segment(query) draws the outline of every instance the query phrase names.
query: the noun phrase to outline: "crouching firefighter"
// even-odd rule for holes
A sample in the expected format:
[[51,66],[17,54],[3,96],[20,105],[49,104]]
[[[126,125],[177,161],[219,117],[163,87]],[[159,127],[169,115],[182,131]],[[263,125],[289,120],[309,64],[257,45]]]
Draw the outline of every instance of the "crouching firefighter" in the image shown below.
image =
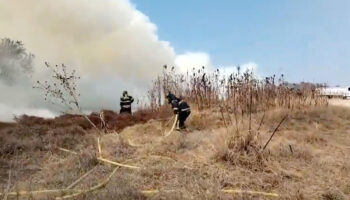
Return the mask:
[[184,129],[186,128],[185,123],[185,121],[190,114],[191,112],[189,105],[185,101],[181,99],[176,97],[174,94],[170,93],[166,96],[168,100],[169,105],[170,103],[171,105],[175,115],[176,113],[178,116],[177,127],[178,131],[180,129]]
[[120,99],[120,108],[121,106],[120,112],[121,114],[124,113],[132,114],[131,109],[131,105],[134,101],[133,97],[128,95],[128,92],[126,91],[124,91],[122,97]]

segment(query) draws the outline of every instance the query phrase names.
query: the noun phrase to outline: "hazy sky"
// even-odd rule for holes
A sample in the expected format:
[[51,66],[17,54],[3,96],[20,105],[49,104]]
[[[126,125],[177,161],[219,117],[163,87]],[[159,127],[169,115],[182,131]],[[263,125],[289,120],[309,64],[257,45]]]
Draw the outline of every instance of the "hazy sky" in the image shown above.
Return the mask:
[[174,1],[142,0],[132,0],[137,9],[149,17],[151,21],[157,25],[160,39],[169,41],[177,53],[181,53],[189,51],[201,51],[209,54],[214,65],[225,66],[249,61],[254,62],[259,66],[260,73],[268,74],[277,73],[285,73],[288,79],[294,81],[304,81],[326,82],[333,84],[350,85],[350,0],[344,0],[251,0],[247,1],[227,0],[178,0]]

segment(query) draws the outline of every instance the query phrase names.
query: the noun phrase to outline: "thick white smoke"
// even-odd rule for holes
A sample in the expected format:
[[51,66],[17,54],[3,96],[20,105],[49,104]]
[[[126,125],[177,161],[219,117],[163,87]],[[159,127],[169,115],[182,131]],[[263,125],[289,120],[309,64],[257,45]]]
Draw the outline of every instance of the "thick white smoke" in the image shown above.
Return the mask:
[[[103,108],[115,110],[119,109],[119,98],[123,90],[128,90],[133,96],[140,97],[145,96],[150,82],[161,70],[164,64],[177,66],[182,73],[204,65],[210,69],[215,69],[212,65],[208,54],[201,52],[195,52],[176,55],[169,42],[159,40],[157,34],[157,27],[128,0],[59,0],[55,1],[43,0],[0,0],[0,38],[8,38],[23,41],[25,48],[35,55],[33,71],[30,77],[17,74],[12,74],[16,78],[16,84],[10,85],[0,81],[0,121],[13,119],[13,115],[28,114],[50,117],[58,113],[63,108],[44,102],[41,92],[32,88],[36,81],[50,79],[44,66],[45,60],[53,65],[63,63],[74,68],[82,78],[78,84],[81,97],[81,105],[87,111],[97,111]],[[234,68],[227,67],[228,72]]]
[[[179,72],[184,73],[188,72],[192,72],[193,69],[198,69],[202,68],[203,65],[208,72],[212,72],[218,68],[223,76],[228,76],[232,74],[233,73],[237,73],[237,67],[239,66],[222,66],[218,67],[213,65],[211,59],[210,55],[204,52],[185,52],[187,53],[177,55],[175,59],[175,65],[177,68]],[[240,72],[244,72],[248,71],[252,72],[256,75],[259,75],[258,70],[258,66],[255,62],[249,61],[251,62],[244,63],[239,65],[240,69]]]
[[10,38],[0,39],[0,81],[4,84],[13,85],[19,80],[24,78],[32,73],[33,63],[33,58],[34,56],[29,53],[28,54],[20,41],[15,41],[8,39]]
[[207,67],[208,68],[212,68],[212,64],[210,59],[210,55],[204,52],[186,52],[186,53],[179,55],[176,56],[175,63],[179,70],[179,72],[183,73],[192,72],[193,68],[197,69],[202,67],[203,66]]
[[84,108],[88,110],[98,110],[102,108],[117,109],[120,95],[123,89],[134,93],[142,91],[150,80],[159,72],[164,64],[172,65],[175,58],[174,49],[166,42],[159,40],[156,33],[157,27],[153,24],[127,0],[61,0],[57,1],[37,0],[10,0],[0,0],[0,38],[8,37],[14,40],[21,40],[27,49],[35,55],[34,77],[22,80],[14,86],[10,86],[0,83],[1,96],[0,101],[1,108],[0,115],[0,120],[9,120],[13,114],[20,114],[19,110],[27,111],[36,109],[46,116],[48,112],[41,111],[47,109],[56,112],[61,109],[43,102],[40,92],[31,88],[35,81],[47,79],[44,69],[44,62],[47,61],[52,64],[64,63],[77,69],[82,78],[80,85],[81,100]]

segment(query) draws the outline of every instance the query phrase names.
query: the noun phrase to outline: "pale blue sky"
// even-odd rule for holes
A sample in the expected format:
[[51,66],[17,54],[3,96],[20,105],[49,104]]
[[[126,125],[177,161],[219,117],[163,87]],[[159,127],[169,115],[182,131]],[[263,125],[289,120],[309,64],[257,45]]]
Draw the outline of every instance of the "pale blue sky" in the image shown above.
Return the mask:
[[252,61],[258,64],[260,73],[264,74],[283,73],[287,75],[287,79],[294,81],[299,81],[303,80],[317,82],[327,82],[331,84],[350,85],[350,1],[346,0],[245,0],[238,1],[228,0],[182,0],[170,1],[148,0],[131,0],[137,9],[149,17],[151,21],[157,25],[160,39],[169,41],[177,53],[184,53],[188,51],[202,51],[210,54],[213,64],[219,66],[225,66]]

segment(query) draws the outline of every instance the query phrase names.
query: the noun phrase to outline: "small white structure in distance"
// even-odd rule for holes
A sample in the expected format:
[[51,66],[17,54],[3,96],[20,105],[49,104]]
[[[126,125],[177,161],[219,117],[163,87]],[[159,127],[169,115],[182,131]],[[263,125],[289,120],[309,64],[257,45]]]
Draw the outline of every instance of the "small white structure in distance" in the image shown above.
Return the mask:
[[350,99],[350,87],[345,87],[347,88],[339,87],[329,88],[325,87],[327,88],[319,88],[320,95],[325,96],[327,96],[329,98],[337,98]]

